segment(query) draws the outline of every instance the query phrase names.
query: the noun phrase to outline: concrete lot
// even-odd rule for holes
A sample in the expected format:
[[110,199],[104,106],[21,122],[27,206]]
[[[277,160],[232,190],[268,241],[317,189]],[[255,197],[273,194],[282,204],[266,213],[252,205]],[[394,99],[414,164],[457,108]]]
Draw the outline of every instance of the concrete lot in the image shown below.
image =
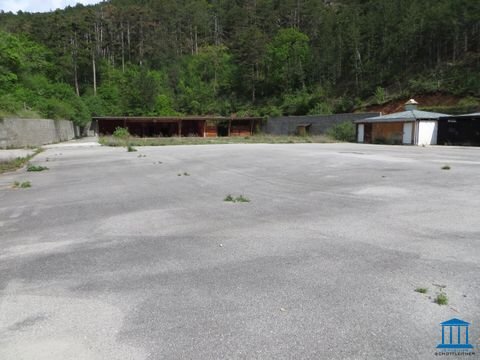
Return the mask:
[[[0,176],[0,359],[339,359],[432,359],[441,336],[440,322],[456,317],[471,322],[470,343],[480,343],[480,148],[433,147],[429,148],[342,144],[179,146],[147,148],[129,154],[124,148],[68,145],[49,148],[32,162],[50,167],[49,171],[29,174],[23,170]],[[443,285],[450,305],[441,307],[432,300]],[[222,200],[228,194],[248,196],[250,203],[227,203]],[[12,182],[30,180],[31,189],[11,189]],[[428,287],[426,296],[413,291],[418,287]],[[440,170],[447,163],[451,170]]]

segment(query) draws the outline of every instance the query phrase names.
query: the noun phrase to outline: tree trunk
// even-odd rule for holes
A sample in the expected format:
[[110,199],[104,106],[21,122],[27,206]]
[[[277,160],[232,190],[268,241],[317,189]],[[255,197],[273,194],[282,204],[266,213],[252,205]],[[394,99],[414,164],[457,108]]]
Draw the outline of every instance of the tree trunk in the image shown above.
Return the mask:
[[121,28],[121,48],[122,66],[122,73],[126,72],[125,71],[125,58],[124,49],[124,36],[123,23],[122,21]]
[[96,96],[97,92],[97,87],[96,70],[96,63],[95,54],[95,50],[92,50],[92,62],[93,80],[93,84],[94,96]]
[[80,96],[79,89],[78,77],[77,60],[77,49],[76,36],[76,32],[71,40],[72,48],[72,58],[74,70],[74,79],[75,91],[77,96]]

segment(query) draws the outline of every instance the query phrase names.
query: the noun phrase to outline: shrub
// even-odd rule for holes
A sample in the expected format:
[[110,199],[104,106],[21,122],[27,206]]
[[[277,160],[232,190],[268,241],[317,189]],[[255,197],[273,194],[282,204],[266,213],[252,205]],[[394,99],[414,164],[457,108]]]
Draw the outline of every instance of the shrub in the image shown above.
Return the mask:
[[446,294],[442,293],[441,293],[439,294],[438,294],[434,301],[439,305],[447,305],[448,303],[448,298]]
[[333,125],[327,132],[328,135],[336,140],[343,141],[351,142],[355,141],[355,136],[356,132],[355,129],[355,125],[350,121],[346,121],[341,123]]
[[113,135],[115,137],[121,139],[125,139],[129,137],[130,135],[130,134],[127,128],[119,127],[117,127],[114,132]]
[[384,88],[379,86],[379,87],[376,88],[374,96],[375,98],[375,102],[378,104],[382,104],[385,102],[386,98],[386,92]]

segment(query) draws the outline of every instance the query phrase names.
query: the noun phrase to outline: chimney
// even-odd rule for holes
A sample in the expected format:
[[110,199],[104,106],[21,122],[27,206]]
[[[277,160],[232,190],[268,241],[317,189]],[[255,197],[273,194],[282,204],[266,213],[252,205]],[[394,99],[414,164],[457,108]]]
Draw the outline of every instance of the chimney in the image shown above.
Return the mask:
[[416,110],[417,108],[418,102],[413,99],[410,99],[410,100],[406,102],[404,107],[406,111],[411,110]]

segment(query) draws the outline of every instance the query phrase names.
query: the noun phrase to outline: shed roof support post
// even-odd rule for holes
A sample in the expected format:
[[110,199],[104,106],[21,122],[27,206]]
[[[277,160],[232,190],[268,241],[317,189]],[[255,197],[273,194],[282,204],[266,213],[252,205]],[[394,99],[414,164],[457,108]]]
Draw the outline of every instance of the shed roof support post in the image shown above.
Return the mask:
[[182,135],[181,136],[182,132],[182,120],[179,120],[178,125],[178,136],[181,137]]
[[250,136],[254,135],[253,134],[254,121],[252,118],[250,121]]
[[232,121],[230,118],[228,126],[228,137],[232,136],[231,135],[231,125]]

